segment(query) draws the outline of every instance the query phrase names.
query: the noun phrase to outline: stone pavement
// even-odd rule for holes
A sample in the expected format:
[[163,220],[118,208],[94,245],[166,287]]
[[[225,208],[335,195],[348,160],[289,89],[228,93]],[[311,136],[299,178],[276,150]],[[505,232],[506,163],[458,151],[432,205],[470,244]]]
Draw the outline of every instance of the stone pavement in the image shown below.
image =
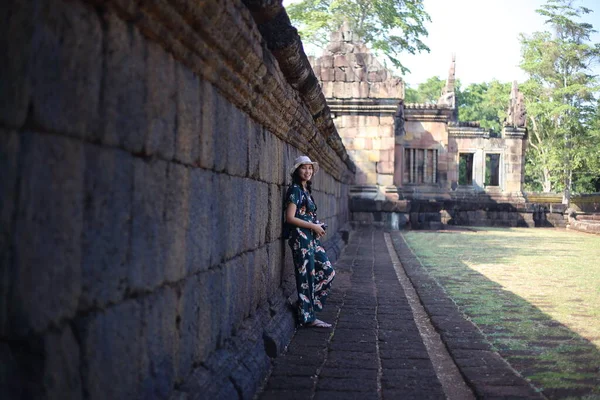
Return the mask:
[[[388,233],[370,228],[362,228],[351,233],[349,243],[336,264],[336,279],[325,309],[318,317],[333,324],[332,329],[306,328],[298,329],[285,353],[275,360],[271,374],[257,398],[262,400],[283,399],[287,400],[302,399],[466,399],[475,398],[498,399],[532,399],[541,397],[494,352],[490,348],[474,325],[464,319],[439,286],[422,270],[415,268],[414,258],[397,232]],[[398,262],[397,253],[403,265],[405,257],[412,268],[405,272]],[[424,319],[417,316],[424,306],[427,313]],[[410,281],[417,282],[413,290]]]

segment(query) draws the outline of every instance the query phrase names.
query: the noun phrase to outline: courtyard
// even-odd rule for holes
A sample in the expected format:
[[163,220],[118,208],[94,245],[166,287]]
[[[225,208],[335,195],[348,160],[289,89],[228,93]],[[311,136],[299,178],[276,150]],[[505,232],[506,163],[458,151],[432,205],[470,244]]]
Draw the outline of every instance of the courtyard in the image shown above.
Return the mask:
[[496,351],[516,370],[549,398],[589,398],[590,392],[600,396],[600,236],[558,229],[496,228],[470,228],[441,231],[412,231],[400,233],[402,240],[415,255],[417,261],[443,289],[466,317],[477,326]]

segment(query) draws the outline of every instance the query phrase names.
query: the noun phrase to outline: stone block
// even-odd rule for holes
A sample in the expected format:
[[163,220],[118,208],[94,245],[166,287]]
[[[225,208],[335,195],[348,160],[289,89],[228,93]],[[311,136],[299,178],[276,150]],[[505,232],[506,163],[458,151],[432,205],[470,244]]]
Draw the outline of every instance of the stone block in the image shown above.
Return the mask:
[[216,147],[215,136],[215,125],[218,121],[217,116],[217,92],[215,87],[208,81],[201,81],[200,90],[201,88],[201,111],[202,121],[200,135],[200,157],[198,163],[200,167],[208,169],[213,169],[215,162],[215,151]]
[[389,161],[381,161],[377,163],[377,172],[381,174],[393,174],[394,172],[394,166],[393,162]]
[[43,367],[44,372],[42,380],[45,394],[47,399],[83,399],[83,394],[81,376],[81,371],[82,367],[81,362],[79,345],[70,326],[68,325],[59,331],[50,331],[43,336],[43,344],[45,356]]
[[201,169],[192,169],[190,172],[189,206],[188,223],[186,242],[186,275],[193,274],[199,271],[203,271],[220,262],[220,258],[217,254],[217,244],[215,229],[218,222],[216,212],[213,213],[213,207],[217,206],[218,193],[214,173]]
[[282,199],[285,194],[280,186],[275,184],[268,184],[268,220],[265,241],[267,242],[271,242],[280,238],[283,230],[283,214],[284,212]]
[[167,170],[167,184],[165,200],[165,223],[164,232],[162,236],[165,255],[164,275],[166,280],[170,282],[176,282],[183,278],[186,274],[187,241],[190,209],[190,173],[188,168],[183,165],[169,162]]
[[9,325],[8,319],[9,296],[11,283],[10,273],[12,269],[9,263],[11,258],[10,242],[13,235],[13,215],[15,211],[17,190],[17,179],[19,172],[18,165],[19,143],[19,136],[17,132],[0,129],[0,176],[3,176],[0,180],[0,291],[0,335],[7,337]]
[[252,301],[250,309],[250,315],[254,312],[256,308],[263,304],[265,304],[268,298],[268,287],[269,283],[268,279],[269,267],[269,260],[267,250],[267,246],[263,246],[252,253],[253,260],[248,253],[249,272],[252,273],[251,287],[253,291]]
[[252,290],[254,283],[247,269],[254,267],[248,261],[248,253],[244,253],[244,255],[232,258],[223,265],[223,302],[221,312],[217,322],[220,324],[219,335],[219,339],[220,343],[231,336],[232,332],[236,329],[248,313],[252,297]]
[[345,55],[339,54],[333,56],[333,66],[336,67],[344,67],[348,65],[348,62]]
[[216,242],[215,253],[211,255],[211,266],[224,260],[229,259],[240,253],[244,242],[244,222],[246,218],[243,200],[245,191],[244,184],[244,179],[236,177],[232,177],[222,174],[215,175],[215,187],[216,191],[213,195],[215,198],[214,208],[212,210],[211,222],[213,226],[213,237],[209,239]]
[[0,92],[2,96],[0,102],[0,121],[3,125],[17,128],[22,126],[27,115],[30,97],[31,83],[29,73],[33,54],[32,45],[33,31],[39,17],[37,1],[31,0],[7,0],[0,9],[0,20],[4,22],[0,27],[0,63]]
[[164,248],[165,222],[163,217],[165,209],[165,196],[167,185],[167,162],[155,159],[148,160],[134,159],[134,190],[132,208],[131,267],[129,273],[129,289],[133,291],[143,291],[150,290],[164,282],[164,268],[166,261],[166,252]]
[[[142,331],[140,340],[143,344],[144,349],[140,371],[141,379],[141,386],[137,398],[160,398],[165,399],[169,397],[175,381],[176,371],[176,354],[179,344],[177,326],[177,296],[173,288],[166,286],[153,293],[144,297],[142,301]],[[189,349],[181,349],[185,352]]]
[[334,75],[334,79],[335,81],[339,81],[346,82],[347,80],[346,74],[344,70],[345,67],[337,67],[333,69]]
[[276,294],[281,283],[282,271],[284,263],[283,256],[285,251],[286,241],[280,240],[275,240],[267,244],[267,263],[266,284],[267,296],[270,297]]
[[[256,237],[257,240],[251,243],[252,245],[249,249],[255,249],[260,246],[264,245],[269,227],[271,209],[270,207],[269,184],[262,182],[256,181],[254,188],[256,198],[256,202],[254,203],[254,207],[251,211],[256,214],[256,223],[250,228],[253,228],[252,237]],[[282,204],[274,205],[275,209],[274,211],[281,210]]]
[[333,67],[333,63],[334,57],[330,55],[325,55],[319,58],[322,67]]
[[259,165],[262,159],[262,155],[261,150],[263,149],[265,141],[265,131],[263,127],[255,122],[251,119],[247,119],[248,125],[246,133],[248,136],[248,167],[247,176],[252,179],[259,179]]
[[331,97],[336,98],[346,98],[345,91],[345,83],[343,82],[333,82],[333,86],[332,95]]
[[11,288],[10,315],[14,318],[10,327],[20,335],[32,330],[38,332],[45,330],[48,325],[75,314],[81,290],[81,241],[83,221],[83,200],[84,154],[81,142],[61,137],[26,132],[21,134],[20,165],[20,181],[14,233],[14,273]]
[[[179,382],[188,376],[193,367],[206,359],[216,346],[220,328],[220,323],[222,316],[224,296],[223,287],[223,275],[221,270],[209,270],[188,278],[183,285],[179,305],[179,314],[180,318],[179,327],[178,376]],[[221,295],[215,296],[216,292]]]
[[352,82],[347,84],[348,94],[349,92],[349,97],[354,98],[360,98],[361,90],[360,92],[361,86],[361,82],[357,81]]
[[131,223],[134,171],[134,158],[125,151],[92,145],[88,145],[84,148],[86,161],[84,178],[85,202],[82,241],[82,291],[78,308],[101,307],[109,303],[116,303],[124,294],[127,287],[127,279],[130,268],[129,247],[131,232]]
[[[323,82],[321,82],[322,90],[323,93],[326,98],[332,98],[333,96],[333,91],[334,85],[332,81],[332,79],[323,79]],[[324,68],[323,71],[332,71],[329,69],[325,70]]]
[[113,13],[107,12],[102,15],[105,32],[103,76],[103,83],[101,109],[102,143],[114,146],[120,146],[131,152],[140,153],[144,146],[144,141],[148,125],[145,108],[147,82],[146,77],[146,42],[137,29],[133,29],[124,21]]
[[99,107],[102,70],[102,48],[103,38],[101,24],[96,12],[92,6],[80,2],[76,3],[61,1],[41,3],[32,41],[33,45],[31,72],[31,100],[34,117],[38,124],[50,131],[59,132],[78,137],[97,137],[100,120],[98,111]]
[[82,379],[90,400],[119,399],[131,399],[139,397],[141,386],[141,370],[144,354],[144,344],[140,337],[143,329],[142,320],[142,308],[139,302],[134,299],[114,306],[104,311],[95,313],[77,321],[77,336],[80,340],[82,363],[87,367],[82,369]]
[[176,97],[177,89],[175,75],[175,63],[172,55],[168,53],[158,44],[150,42],[147,47],[146,67],[147,81],[146,108],[148,127],[145,139],[145,152],[149,155],[157,155],[166,160],[172,160],[175,149],[175,137],[177,104]]
[[213,121],[212,132],[202,132],[206,134],[212,134],[213,138],[213,148],[214,164],[213,169],[217,172],[225,172],[230,162],[229,150],[232,145],[231,140],[235,137],[232,133],[234,129],[234,121],[239,111],[218,91],[214,91],[214,111],[215,115]]
[[377,184],[381,186],[389,186],[393,185],[393,175],[389,174],[378,174],[377,177]]
[[202,114],[200,84],[200,80],[194,73],[184,66],[180,64],[176,64],[177,92],[177,100],[175,150],[175,159],[185,164],[191,165],[196,163],[199,158],[200,146],[200,137],[202,118]]
[[228,133],[229,137],[228,144],[228,158],[227,171],[231,175],[246,177],[249,163],[248,146],[249,148],[249,137],[247,132],[249,123],[249,116],[232,105],[230,118],[231,120],[231,128]]
[[370,83],[365,81],[361,81],[359,84],[359,98],[368,98],[369,96],[370,88]]

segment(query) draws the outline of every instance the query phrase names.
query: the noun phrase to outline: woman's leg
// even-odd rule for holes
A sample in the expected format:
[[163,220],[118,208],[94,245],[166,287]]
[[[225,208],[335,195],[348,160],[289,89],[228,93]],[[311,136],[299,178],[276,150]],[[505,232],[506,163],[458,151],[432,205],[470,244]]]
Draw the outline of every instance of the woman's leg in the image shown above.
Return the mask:
[[326,298],[331,287],[331,283],[335,276],[335,272],[330,262],[324,249],[319,242],[316,243],[314,254],[314,269],[315,273],[314,284],[314,307],[317,311],[321,311]]
[[314,250],[309,248],[309,242],[298,236],[295,241],[290,244],[292,251],[295,269],[295,274],[298,296],[298,316],[300,324],[309,324],[315,320],[314,309]]

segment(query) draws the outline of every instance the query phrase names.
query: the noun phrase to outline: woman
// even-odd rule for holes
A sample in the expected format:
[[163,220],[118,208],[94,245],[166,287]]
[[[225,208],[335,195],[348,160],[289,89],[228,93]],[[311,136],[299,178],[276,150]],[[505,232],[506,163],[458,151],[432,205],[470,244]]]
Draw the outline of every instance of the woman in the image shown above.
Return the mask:
[[311,179],[318,170],[318,162],[312,162],[308,156],[299,156],[290,171],[292,178],[292,183],[289,187],[285,198],[285,215],[286,227],[289,232],[288,241],[292,251],[298,295],[298,313],[300,324],[313,327],[328,328],[332,326],[328,323],[315,318],[315,311],[321,311],[335,273],[327,256],[324,249],[319,242],[319,238],[325,235],[324,224],[318,222],[316,211],[317,207],[311,195]]

